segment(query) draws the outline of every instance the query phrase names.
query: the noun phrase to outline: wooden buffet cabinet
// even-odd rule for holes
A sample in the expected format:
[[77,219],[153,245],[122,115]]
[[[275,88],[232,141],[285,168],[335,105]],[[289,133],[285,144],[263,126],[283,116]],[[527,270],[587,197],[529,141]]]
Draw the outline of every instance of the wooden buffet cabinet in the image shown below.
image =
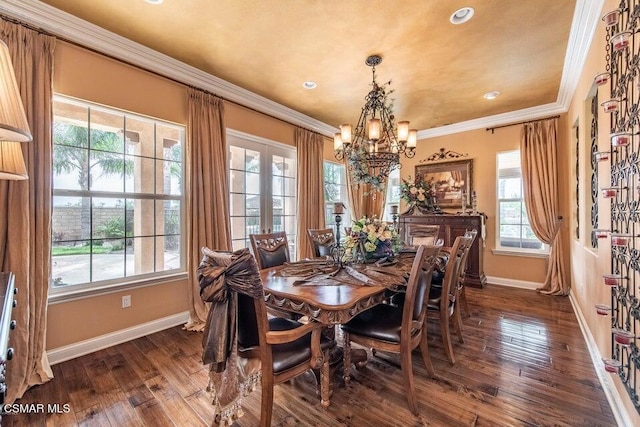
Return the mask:
[[444,247],[451,247],[456,237],[464,235],[465,231],[475,229],[479,232],[470,250],[467,263],[467,270],[465,278],[465,284],[469,286],[482,288],[486,283],[486,277],[484,273],[483,262],[483,251],[484,245],[483,236],[484,218],[483,214],[475,215],[429,214],[419,215],[408,215],[402,214],[399,218],[399,225],[401,237],[406,241],[406,225],[412,223],[417,224],[436,225],[440,226],[438,237],[444,240]]

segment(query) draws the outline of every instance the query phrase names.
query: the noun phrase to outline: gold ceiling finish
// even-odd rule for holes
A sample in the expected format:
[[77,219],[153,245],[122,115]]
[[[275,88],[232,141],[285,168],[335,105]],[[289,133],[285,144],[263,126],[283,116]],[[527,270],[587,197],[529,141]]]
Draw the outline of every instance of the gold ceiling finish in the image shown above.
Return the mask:
[[[152,5],[143,0],[41,0],[48,4],[335,127],[343,123],[356,123],[370,85],[370,69],[364,63],[369,54],[380,54],[383,60],[376,70],[379,83],[392,80],[395,115],[420,130],[551,103],[557,99],[576,0],[545,0],[525,1],[503,0],[402,0],[166,0],[160,5]],[[465,5],[476,9],[473,18],[465,24],[453,25],[448,20],[452,13]],[[486,101],[482,94],[495,90],[502,92],[496,100]],[[315,90],[303,89],[302,83],[309,80],[318,82]]]

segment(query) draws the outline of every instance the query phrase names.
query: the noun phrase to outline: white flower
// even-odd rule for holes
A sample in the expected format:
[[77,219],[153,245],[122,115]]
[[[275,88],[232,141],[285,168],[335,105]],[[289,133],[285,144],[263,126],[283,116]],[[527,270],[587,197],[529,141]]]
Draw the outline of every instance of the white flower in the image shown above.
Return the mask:
[[416,195],[414,194],[418,193],[418,189],[415,187],[411,187],[409,190],[409,191],[412,195]]
[[376,250],[376,246],[375,244],[370,242],[366,242],[364,245],[366,251],[369,252],[373,252]]
[[417,199],[420,201],[424,201],[426,198],[424,194],[423,193],[419,193],[421,194],[418,194]]

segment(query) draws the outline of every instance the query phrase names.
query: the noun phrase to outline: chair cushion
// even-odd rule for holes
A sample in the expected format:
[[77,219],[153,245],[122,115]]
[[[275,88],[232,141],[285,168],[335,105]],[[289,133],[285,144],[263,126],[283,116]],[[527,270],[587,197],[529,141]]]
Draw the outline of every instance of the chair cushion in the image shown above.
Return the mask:
[[[307,362],[311,356],[311,332],[291,343],[272,345],[273,367],[275,373],[283,372],[300,364]],[[276,331],[290,330],[302,326],[302,323],[288,319],[276,317],[269,319],[269,330]],[[335,341],[328,338],[323,334],[321,338],[321,349],[325,349],[330,348],[335,345]]]
[[356,335],[372,338],[379,340],[396,343],[400,343],[400,337],[402,318],[402,307],[398,307],[385,304],[380,304],[360,314],[342,326],[343,331]]
[[262,268],[266,268],[278,266],[282,265],[286,262],[288,262],[287,255],[287,247],[283,245],[273,250],[269,250],[262,248],[258,250],[258,254]]

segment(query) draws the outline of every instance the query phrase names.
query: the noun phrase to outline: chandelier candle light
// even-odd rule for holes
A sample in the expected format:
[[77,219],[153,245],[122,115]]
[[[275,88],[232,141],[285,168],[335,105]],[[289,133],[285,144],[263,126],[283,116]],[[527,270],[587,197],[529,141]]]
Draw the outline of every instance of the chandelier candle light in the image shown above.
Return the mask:
[[409,121],[395,122],[392,103],[387,96],[393,91],[386,91],[390,81],[380,86],[376,81],[375,67],[382,62],[382,58],[376,54],[367,58],[365,63],[372,68],[372,88],[367,96],[355,129],[349,124],[340,125],[340,133],[334,134],[334,154],[337,160],[347,159],[349,169],[353,183],[370,184],[376,191],[384,191],[386,180],[390,172],[399,166],[400,153],[409,158],[414,158],[417,138],[417,130],[409,128]]

